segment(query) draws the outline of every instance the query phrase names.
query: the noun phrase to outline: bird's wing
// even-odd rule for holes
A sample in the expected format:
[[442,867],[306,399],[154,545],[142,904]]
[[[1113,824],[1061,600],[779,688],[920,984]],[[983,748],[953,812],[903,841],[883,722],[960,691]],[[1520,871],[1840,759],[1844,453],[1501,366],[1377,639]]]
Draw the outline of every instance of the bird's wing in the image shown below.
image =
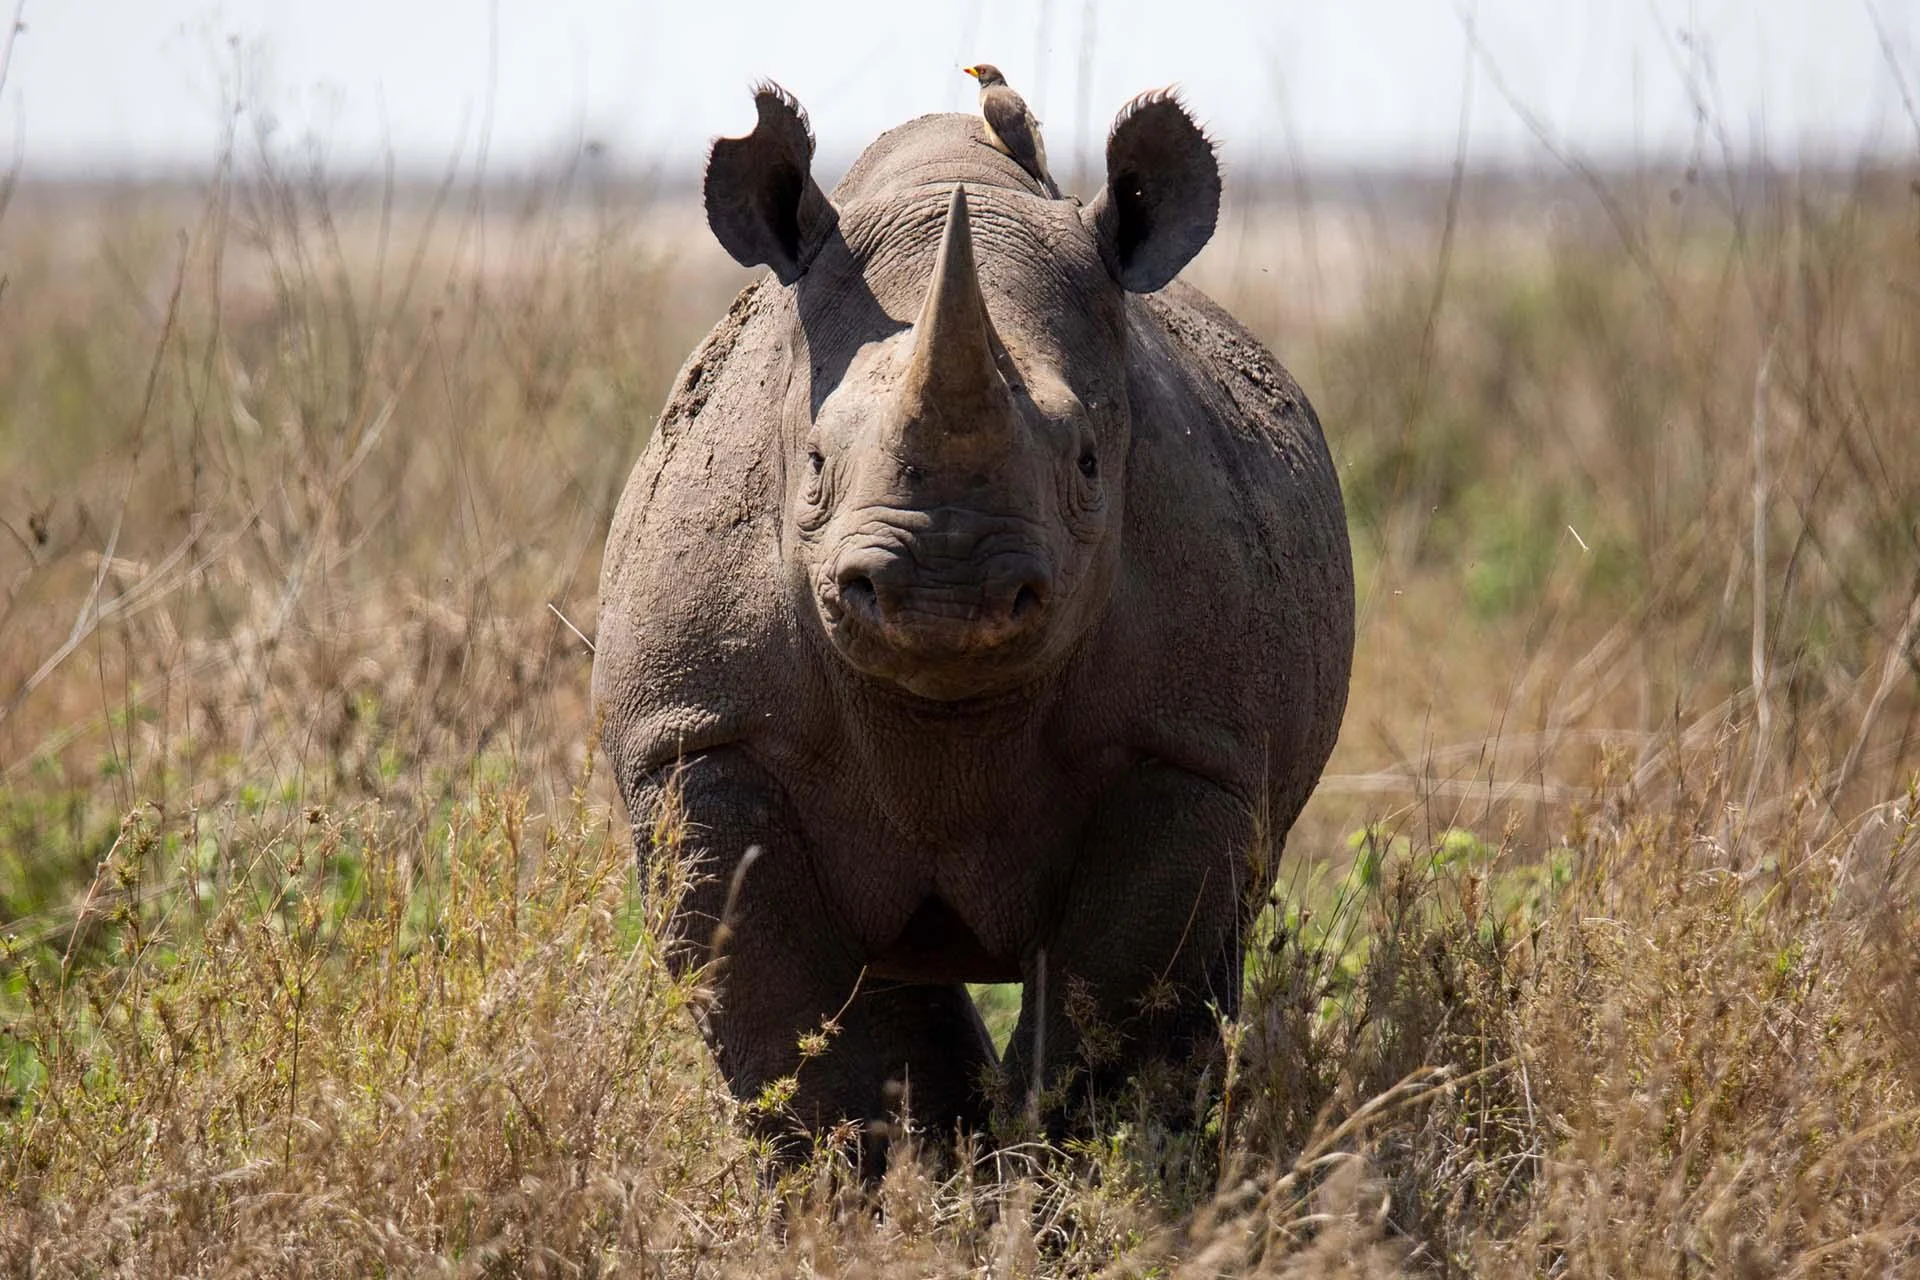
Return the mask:
[[1021,96],[1011,88],[996,86],[982,93],[980,105],[982,116],[1007,153],[1038,179],[1045,175],[1044,145],[1040,140],[1038,127]]

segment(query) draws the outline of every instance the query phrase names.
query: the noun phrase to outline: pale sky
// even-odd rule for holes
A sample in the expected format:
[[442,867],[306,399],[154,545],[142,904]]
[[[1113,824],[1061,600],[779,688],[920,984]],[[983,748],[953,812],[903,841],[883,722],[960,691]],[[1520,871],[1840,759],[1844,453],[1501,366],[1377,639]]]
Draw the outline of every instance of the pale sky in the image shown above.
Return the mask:
[[[28,173],[209,164],[216,154],[224,97],[270,115],[284,140],[315,140],[342,167],[375,161],[389,145],[402,166],[443,167],[458,154],[471,161],[484,137],[489,167],[508,170],[551,161],[592,138],[618,159],[694,170],[710,137],[751,127],[750,82],[768,75],[793,90],[811,112],[826,166],[843,162],[884,128],[926,111],[970,108],[974,86],[957,68],[973,61],[997,62],[1043,118],[1055,162],[1099,141],[1117,108],[1136,91],[1177,81],[1231,162],[1443,166],[1453,159],[1465,100],[1469,151],[1476,160],[1542,160],[1543,150],[1506,96],[1520,103],[1560,146],[1594,157],[1684,157],[1696,138],[1696,91],[1741,150],[1763,145],[1776,160],[1920,157],[1920,133],[1901,94],[1920,99],[1920,4],[1905,0],[1170,0],[782,3],[772,0],[37,0],[29,0],[0,103],[0,150],[17,141]],[[1481,50],[1469,53],[1469,16]]]

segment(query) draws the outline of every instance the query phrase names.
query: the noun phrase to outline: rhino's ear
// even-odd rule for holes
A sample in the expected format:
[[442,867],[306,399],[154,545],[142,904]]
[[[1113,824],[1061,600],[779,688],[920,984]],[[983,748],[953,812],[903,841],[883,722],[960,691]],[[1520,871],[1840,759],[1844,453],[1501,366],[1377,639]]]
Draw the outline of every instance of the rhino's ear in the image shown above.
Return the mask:
[[804,110],[790,93],[768,80],[755,86],[757,125],[747,137],[716,139],[710,151],[704,183],[704,201],[710,228],[726,251],[743,266],[767,265],[773,269],[783,284],[793,284],[805,271],[813,255],[838,220],[834,208],[809,173],[815,142]]
[[1209,240],[1216,224],[1221,188],[1213,145],[1170,90],[1145,93],[1131,101],[1116,118],[1107,143],[1107,184],[1082,213],[1093,231],[1109,271],[1124,288],[1135,293],[1156,291],[1172,280]]

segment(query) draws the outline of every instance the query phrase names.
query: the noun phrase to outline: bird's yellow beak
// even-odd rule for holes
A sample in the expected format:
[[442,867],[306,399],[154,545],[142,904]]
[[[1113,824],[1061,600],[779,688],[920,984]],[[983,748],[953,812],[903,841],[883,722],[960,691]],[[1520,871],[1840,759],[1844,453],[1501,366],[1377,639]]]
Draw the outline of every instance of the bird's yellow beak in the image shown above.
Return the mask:
[[976,66],[970,66],[962,69],[964,73],[977,80],[979,77],[979,68]]

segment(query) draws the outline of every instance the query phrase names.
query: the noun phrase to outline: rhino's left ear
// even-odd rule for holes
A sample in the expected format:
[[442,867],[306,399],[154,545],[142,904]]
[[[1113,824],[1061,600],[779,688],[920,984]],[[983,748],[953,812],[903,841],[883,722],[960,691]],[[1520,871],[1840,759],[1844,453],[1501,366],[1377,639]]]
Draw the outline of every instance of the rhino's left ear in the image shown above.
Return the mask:
[[1221,188],[1213,145],[1169,89],[1136,96],[1117,116],[1107,143],[1107,184],[1083,212],[1111,274],[1127,291],[1152,293],[1171,281],[1211,238],[1217,218]]
[[757,84],[754,96],[759,120],[746,138],[717,138],[710,151],[704,183],[704,201],[710,228],[726,251],[743,266],[768,265],[785,285],[800,279],[823,240],[837,223],[837,212],[810,174],[814,140],[804,109],[789,92],[769,81]]

